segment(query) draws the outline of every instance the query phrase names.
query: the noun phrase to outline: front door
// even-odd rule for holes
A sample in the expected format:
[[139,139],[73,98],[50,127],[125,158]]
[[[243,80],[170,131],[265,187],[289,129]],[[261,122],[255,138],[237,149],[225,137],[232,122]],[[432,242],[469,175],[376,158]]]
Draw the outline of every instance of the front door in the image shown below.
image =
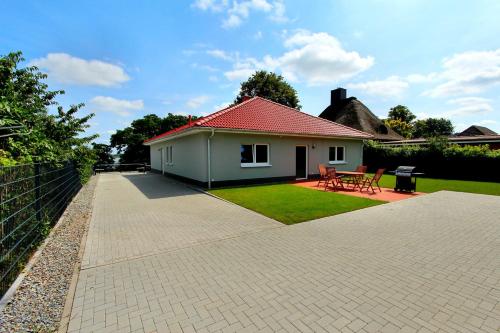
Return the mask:
[[305,146],[296,146],[296,178],[299,179],[306,179],[307,177],[307,147]]

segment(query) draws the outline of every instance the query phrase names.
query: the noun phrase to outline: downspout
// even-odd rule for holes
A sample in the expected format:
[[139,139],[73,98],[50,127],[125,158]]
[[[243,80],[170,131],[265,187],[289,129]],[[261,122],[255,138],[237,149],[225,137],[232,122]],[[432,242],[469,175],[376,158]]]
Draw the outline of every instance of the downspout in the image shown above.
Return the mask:
[[207,144],[207,166],[208,184],[208,189],[211,189],[211,138],[214,136],[215,132],[213,128],[212,129],[211,135],[208,137]]

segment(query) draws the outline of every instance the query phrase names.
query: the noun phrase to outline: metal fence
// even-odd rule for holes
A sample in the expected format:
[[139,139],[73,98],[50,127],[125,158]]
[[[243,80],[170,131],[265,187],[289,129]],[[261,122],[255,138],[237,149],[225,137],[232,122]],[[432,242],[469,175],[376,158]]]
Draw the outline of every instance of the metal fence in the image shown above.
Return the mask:
[[59,163],[39,163],[0,167],[0,297],[4,294],[22,269],[35,249],[46,236],[62,214],[68,204],[81,187],[79,176],[75,166],[69,162]]
[[140,171],[145,172],[149,170],[150,170],[150,165],[144,162],[139,162],[135,163],[120,163],[100,164],[96,164],[94,167],[94,173],[107,172],[117,171],[121,172],[128,171]]

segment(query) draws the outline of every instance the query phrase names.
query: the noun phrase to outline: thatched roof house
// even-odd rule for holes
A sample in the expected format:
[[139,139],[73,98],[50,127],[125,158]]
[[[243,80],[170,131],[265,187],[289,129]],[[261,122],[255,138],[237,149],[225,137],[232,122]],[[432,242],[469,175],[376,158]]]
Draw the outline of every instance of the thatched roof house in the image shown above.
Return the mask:
[[346,98],[346,90],[342,88],[338,88],[331,91],[331,103],[319,116],[319,117],[333,121],[337,123],[351,127],[370,134],[374,135],[375,140],[384,141],[402,140],[404,138],[387,126],[361,102],[354,97]]
[[488,128],[483,126],[473,125],[471,126],[460,133],[456,134],[456,136],[490,136],[497,135],[497,133]]

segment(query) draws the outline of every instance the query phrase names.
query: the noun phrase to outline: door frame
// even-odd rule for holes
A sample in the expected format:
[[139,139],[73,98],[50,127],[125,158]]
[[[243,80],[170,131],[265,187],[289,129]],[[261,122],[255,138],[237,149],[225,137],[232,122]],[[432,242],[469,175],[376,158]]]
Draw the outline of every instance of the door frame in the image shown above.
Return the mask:
[[[306,151],[305,158],[305,177],[303,178],[296,178],[296,180],[304,180],[308,179],[308,168],[309,168],[308,164],[309,160],[308,151],[308,145],[302,144],[303,145],[298,144],[300,145],[295,145],[295,149],[297,147],[305,147],[305,153]],[[297,159],[297,154],[295,154],[295,158]]]

